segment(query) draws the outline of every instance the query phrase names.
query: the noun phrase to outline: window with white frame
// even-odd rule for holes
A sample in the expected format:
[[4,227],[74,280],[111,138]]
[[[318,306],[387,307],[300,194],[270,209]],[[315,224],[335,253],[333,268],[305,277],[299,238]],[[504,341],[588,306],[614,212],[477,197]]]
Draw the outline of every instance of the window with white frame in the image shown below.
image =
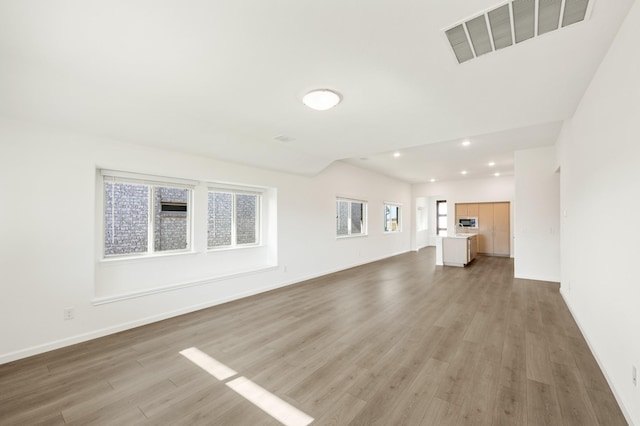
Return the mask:
[[103,170],[101,174],[103,179],[104,201],[104,257],[147,255],[156,253],[186,251],[190,251],[191,231],[191,210],[193,185],[172,179],[119,172]]
[[436,200],[436,231],[437,235],[442,236],[446,236],[447,232],[447,200]]
[[336,235],[340,237],[357,236],[366,235],[367,225],[366,221],[367,215],[367,203],[363,201],[340,198],[336,200]]
[[401,206],[396,204],[389,204],[385,203],[384,208],[384,232],[401,232]]
[[212,249],[254,245],[260,244],[260,217],[261,195],[257,193],[220,189],[210,189],[208,193],[208,248]]

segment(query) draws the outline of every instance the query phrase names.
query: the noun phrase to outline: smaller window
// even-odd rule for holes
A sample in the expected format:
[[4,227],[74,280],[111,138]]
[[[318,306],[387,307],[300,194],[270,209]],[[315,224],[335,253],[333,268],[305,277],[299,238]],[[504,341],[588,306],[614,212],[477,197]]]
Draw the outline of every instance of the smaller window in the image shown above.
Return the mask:
[[437,200],[436,205],[437,235],[444,236],[447,234],[447,200]]
[[356,200],[340,199],[336,199],[336,233],[337,237],[359,236],[366,235],[366,222],[367,206],[366,202]]
[[399,205],[391,204],[385,204],[384,209],[384,232],[390,233],[391,232],[401,232],[401,208]]
[[212,249],[219,248],[230,248],[240,246],[256,245],[260,244],[260,206],[261,198],[260,194],[229,191],[225,190],[210,190],[208,194],[208,248]]

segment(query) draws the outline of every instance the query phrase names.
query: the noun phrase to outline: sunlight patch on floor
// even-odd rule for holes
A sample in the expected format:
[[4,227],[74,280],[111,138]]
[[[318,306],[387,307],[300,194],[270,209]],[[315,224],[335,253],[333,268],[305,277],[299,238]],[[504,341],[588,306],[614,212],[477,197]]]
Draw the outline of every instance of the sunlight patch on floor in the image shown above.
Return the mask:
[[310,424],[314,419],[256,384],[250,380],[244,377],[240,377],[225,383],[229,387],[261,409],[285,425],[290,426],[305,426]]
[[[286,426],[304,426],[308,425],[314,421],[312,417],[294,407],[290,404],[246,378],[241,376],[227,382],[226,385],[237,393]],[[207,354],[194,347],[180,351],[179,353],[220,381],[224,381],[237,375],[238,373],[232,369],[216,360]]]
[[181,356],[182,355],[207,372],[219,380],[223,381],[238,374],[235,371],[211,357],[207,354],[194,347],[180,351]]

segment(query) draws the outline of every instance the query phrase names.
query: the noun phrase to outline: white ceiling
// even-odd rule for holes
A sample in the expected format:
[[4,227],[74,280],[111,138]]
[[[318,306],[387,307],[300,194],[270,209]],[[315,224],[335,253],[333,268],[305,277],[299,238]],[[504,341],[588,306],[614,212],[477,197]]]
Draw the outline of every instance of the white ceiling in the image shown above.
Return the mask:
[[[514,172],[514,151],[554,144],[563,122],[555,122],[541,125],[519,128],[496,133],[476,136],[461,140],[457,139],[450,141],[428,144],[396,151],[385,152],[364,157],[345,160],[346,162],[363,167],[412,183],[449,180],[495,177],[495,173],[499,173],[498,177],[511,176]],[[467,146],[461,145],[464,140],[471,143]],[[396,152],[400,156],[393,156]],[[463,176],[462,171],[467,172]]]
[[[342,159],[411,182],[454,178],[463,167],[481,176],[489,157],[498,163],[501,173],[513,173],[513,149],[553,144],[562,120],[570,117],[634,0],[596,0],[589,20],[458,65],[442,30],[501,2],[492,0],[417,1],[413,0],[322,1],[120,0],[0,0],[0,115],[47,124],[124,141],[190,152],[295,173],[316,174],[334,161]],[[301,96],[313,88],[331,88],[341,93],[344,101],[335,109],[323,112],[310,110],[301,103]],[[465,137],[473,142],[467,151],[456,150]],[[296,140],[284,143],[273,138],[282,135]],[[397,159],[387,154],[396,149],[404,153]]]

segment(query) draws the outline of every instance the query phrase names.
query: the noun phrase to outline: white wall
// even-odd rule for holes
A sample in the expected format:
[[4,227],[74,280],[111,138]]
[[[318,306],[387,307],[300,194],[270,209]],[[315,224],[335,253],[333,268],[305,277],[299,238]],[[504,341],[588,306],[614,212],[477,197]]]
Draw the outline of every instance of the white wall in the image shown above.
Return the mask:
[[[1,278],[0,317],[0,363],[164,318],[407,251],[410,247],[410,229],[394,234],[383,234],[383,201],[396,202],[408,207],[403,210],[403,222],[410,223],[411,190],[410,185],[343,163],[335,163],[316,177],[304,177],[238,165],[200,157],[127,144],[6,120],[0,120],[0,264]],[[277,192],[277,256],[251,255],[251,250],[231,253],[199,253],[160,259],[134,260],[113,263],[105,268],[96,254],[96,239],[100,234],[100,215],[96,213],[96,169],[102,167],[160,176],[264,186]],[[335,199],[337,195],[367,200],[369,212],[369,236],[339,240],[335,238]],[[92,303],[98,295],[116,297],[129,291],[125,283],[132,281],[132,274],[144,277],[143,291],[162,285],[200,283],[194,286],[97,305]],[[254,258],[246,267],[276,265],[273,269],[221,279],[222,265],[232,262],[244,266],[242,259]],[[63,321],[63,310],[67,307],[75,307],[75,319]],[[173,275],[166,275],[165,261]]]
[[640,73],[640,5],[636,1],[571,120],[565,124],[559,143],[558,150],[561,169],[561,247],[562,293],[606,375],[632,423],[640,424],[640,388],[632,386],[631,374],[632,365],[640,366],[640,282],[637,265],[640,254],[637,232],[633,219],[640,210]]
[[515,277],[520,278],[559,282],[560,276],[560,174],[556,172],[556,151],[554,146],[542,148],[523,150],[515,153],[515,236],[514,241],[517,254],[515,258]]
[[415,205],[415,228],[414,226],[415,231],[413,234],[416,240],[412,240],[412,246],[414,250],[418,250],[429,245],[429,206],[430,201],[428,197],[416,197],[414,201]]
[[[423,247],[417,243],[426,241],[429,246],[435,246],[436,228],[436,200],[447,200],[449,212],[448,217],[448,229],[455,229],[455,203],[471,203],[509,201],[511,205],[511,235],[513,235],[515,185],[513,176],[503,176],[483,179],[468,179],[418,184],[412,185],[414,204],[417,198],[423,197],[427,199],[428,219],[429,223],[426,237],[421,233],[416,233],[416,237],[412,242],[412,249],[417,250]],[[514,253],[512,241],[511,246],[511,257]]]

